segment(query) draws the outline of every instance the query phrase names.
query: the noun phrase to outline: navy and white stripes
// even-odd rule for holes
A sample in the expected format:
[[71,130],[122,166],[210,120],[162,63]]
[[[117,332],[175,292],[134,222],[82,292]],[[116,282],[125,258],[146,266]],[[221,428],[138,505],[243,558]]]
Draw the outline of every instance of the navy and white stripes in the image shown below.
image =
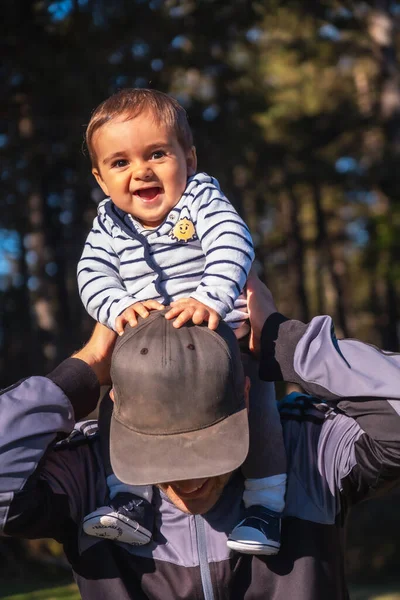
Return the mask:
[[145,229],[134,218],[117,208],[108,198],[99,205],[98,213],[85,244],[82,256],[78,265],[78,286],[83,303],[91,316],[111,328],[115,329],[115,318],[134,302],[155,299],[166,305],[179,298],[191,296],[215,310],[234,328],[239,327],[247,317],[246,301],[241,292],[245,284],[254,256],[254,250],[249,230],[220,189],[217,181],[204,173],[199,173],[189,179],[186,189],[178,203],[170,212],[163,223],[155,229]]

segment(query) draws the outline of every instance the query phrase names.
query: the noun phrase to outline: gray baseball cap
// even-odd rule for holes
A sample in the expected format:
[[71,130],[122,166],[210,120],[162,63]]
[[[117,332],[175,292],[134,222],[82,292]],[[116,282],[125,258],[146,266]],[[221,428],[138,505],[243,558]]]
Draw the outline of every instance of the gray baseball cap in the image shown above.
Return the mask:
[[111,373],[115,401],[110,429],[110,458],[115,475],[123,482],[136,485],[144,485],[215,476],[230,472],[239,467],[247,457],[249,442],[248,421],[244,395],[244,376],[239,347],[231,329],[222,321],[215,332],[205,325],[197,326],[189,323],[178,329],[163,317],[167,311],[153,311],[147,319],[140,319],[136,328],[127,326],[124,335],[118,338],[112,359]]

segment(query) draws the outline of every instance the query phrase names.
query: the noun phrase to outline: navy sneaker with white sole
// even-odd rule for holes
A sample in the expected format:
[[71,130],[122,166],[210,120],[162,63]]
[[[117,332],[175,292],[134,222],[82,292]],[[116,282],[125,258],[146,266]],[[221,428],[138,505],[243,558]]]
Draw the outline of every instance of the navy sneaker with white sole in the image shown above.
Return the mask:
[[246,509],[245,515],[243,519],[233,530],[228,538],[227,544],[230,549],[247,554],[271,555],[278,554],[280,547],[281,521],[281,514],[263,507],[254,505]]
[[97,537],[114,541],[122,542],[133,545],[145,545],[151,541],[154,521],[154,516],[152,507],[149,502],[137,496],[125,492],[116,495],[109,506],[100,507],[86,516],[83,520],[83,529],[86,534]]

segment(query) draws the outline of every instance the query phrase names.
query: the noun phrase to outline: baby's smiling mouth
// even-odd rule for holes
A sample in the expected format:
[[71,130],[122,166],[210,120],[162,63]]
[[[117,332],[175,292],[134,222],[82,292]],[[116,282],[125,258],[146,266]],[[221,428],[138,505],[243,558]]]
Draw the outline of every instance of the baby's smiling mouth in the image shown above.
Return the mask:
[[160,187],[152,187],[140,189],[136,190],[135,194],[144,200],[152,200],[156,198],[160,193],[162,191]]

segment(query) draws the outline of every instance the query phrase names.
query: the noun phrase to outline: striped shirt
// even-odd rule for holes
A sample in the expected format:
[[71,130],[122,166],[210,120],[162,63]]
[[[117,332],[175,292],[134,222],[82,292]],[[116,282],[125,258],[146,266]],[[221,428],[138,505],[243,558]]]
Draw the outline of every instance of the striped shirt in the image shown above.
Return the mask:
[[110,198],[101,202],[78,265],[78,283],[80,296],[86,309],[93,318],[115,330],[115,320],[124,310],[135,302],[154,299],[166,305],[177,299],[190,296],[213,309],[236,330],[248,317],[246,300],[242,293],[254,256],[254,250],[249,229],[221,191],[217,180],[204,173],[199,173],[189,178],[185,191],[177,204],[169,213],[161,225],[153,229],[146,229],[130,215],[115,206]]

